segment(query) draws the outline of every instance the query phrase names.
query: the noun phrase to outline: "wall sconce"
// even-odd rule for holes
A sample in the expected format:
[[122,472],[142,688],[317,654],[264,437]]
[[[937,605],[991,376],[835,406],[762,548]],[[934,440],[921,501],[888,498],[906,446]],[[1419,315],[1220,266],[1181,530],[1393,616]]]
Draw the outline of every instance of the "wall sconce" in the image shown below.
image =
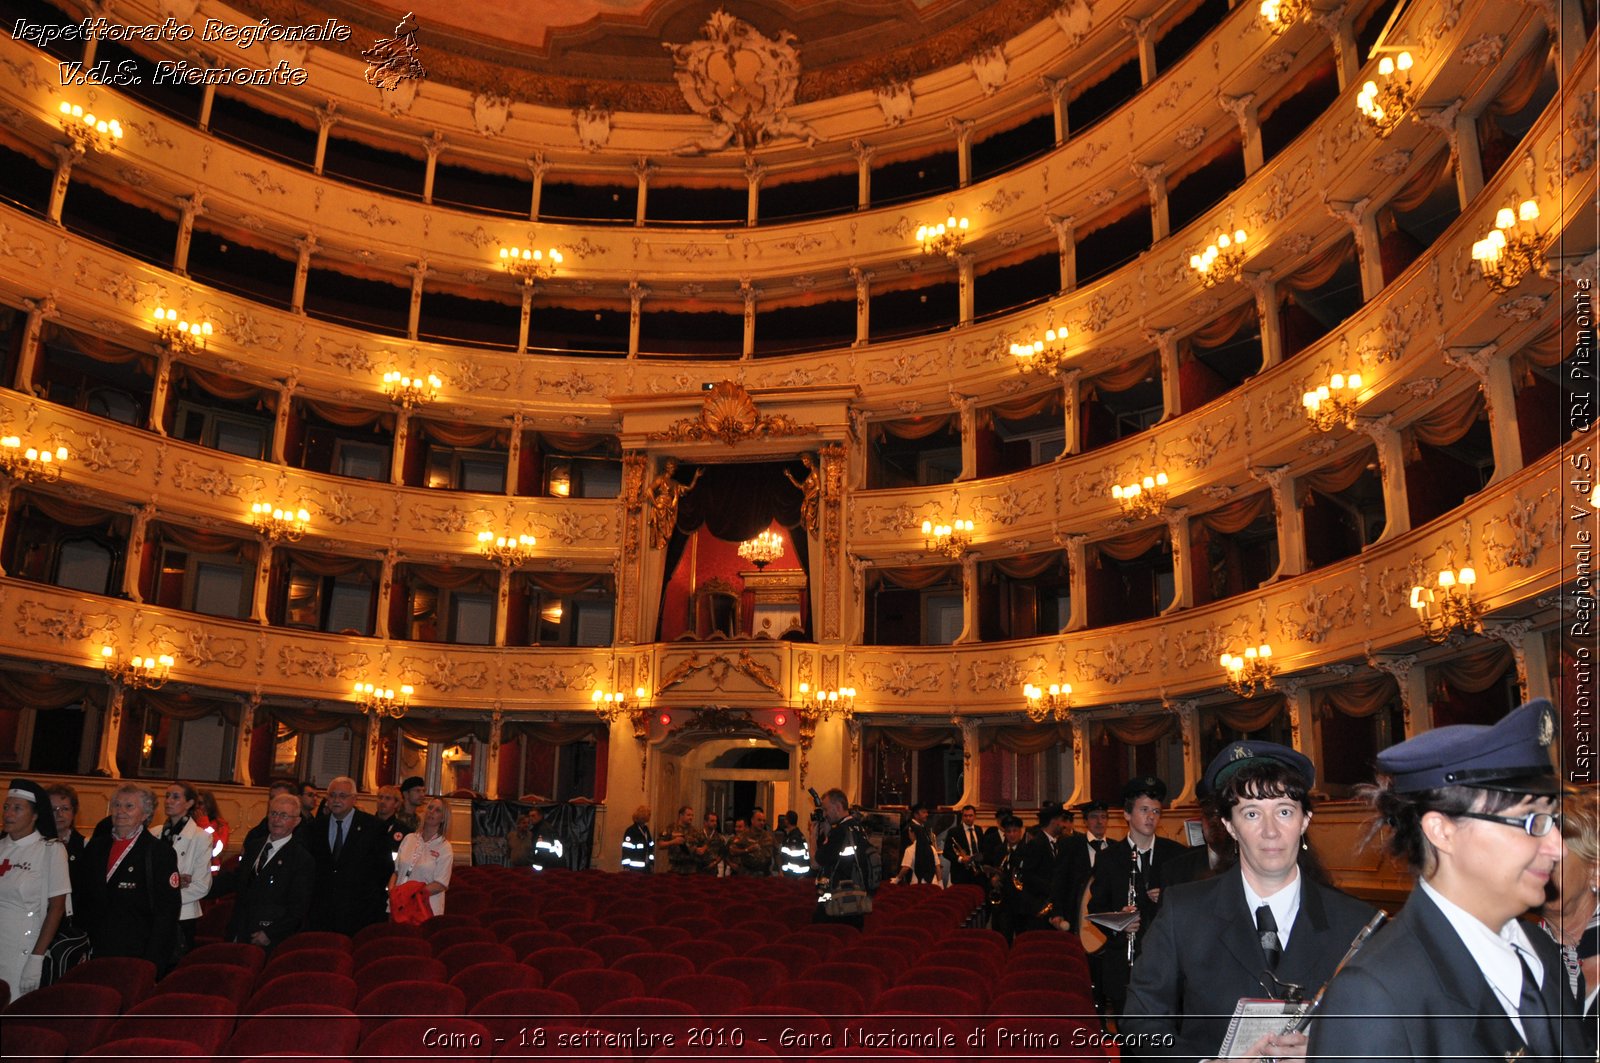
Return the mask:
[[114,648],[108,645],[101,648],[101,655],[104,671],[115,682],[133,689],[160,689],[168,680],[171,667],[175,664],[175,658],[169,654],[133,656],[124,660],[118,657]]
[[924,549],[931,553],[939,553],[953,560],[958,560],[970,549],[975,528],[973,521],[957,519],[948,525],[929,520],[922,522],[921,530],[924,537]]
[[402,685],[397,689],[358,680],[353,689],[357,701],[365,711],[377,716],[398,719],[406,714],[411,696],[415,689],[409,685]]
[[1064,326],[1059,329],[1047,329],[1042,339],[1036,338],[1032,341],[1011,342],[1010,353],[1020,359],[1023,371],[1053,374],[1059,371],[1066,360],[1067,354],[1064,341],[1068,338],[1069,330]]
[[407,409],[437,399],[442,381],[437,375],[430,373],[425,376],[415,376],[395,370],[384,373],[382,389],[384,393],[390,400]]
[[508,535],[496,536],[493,532],[485,530],[479,533],[477,537],[480,552],[486,558],[502,566],[515,567],[522,565],[531,557],[533,548],[537,545],[536,537],[526,534],[521,534],[514,537]]
[[106,153],[112,152],[123,137],[123,130],[118,120],[101,118],[90,112],[86,112],[82,106],[62,102],[59,106],[59,122],[79,152],[92,151]]
[[630,705],[624,692],[611,692],[597,687],[591,697],[593,712],[609,726],[620,719],[627,719],[632,725],[635,739],[642,743],[648,739],[648,711],[645,702],[647,691],[642,687],[636,687],[632,695],[634,702]]
[[563,256],[554,248],[545,250],[500,247],[499,253],[502,269],[525,284],[531,284],[551,278],[563,261]]
[[1247,239],[1247,233],[1241,228],[1231,234],[1223,232],[1202,252],[1191,256],[1189,264],[1205,288],[1210,288],[1218,284],[1237,280],[1241,277],[1245,258],[1243,249]]
[[157,339],[174,355],[190,356],[204,349],[215,328],[210,322],[191,322],[181,319],[175,309],[157,306],[153,314]]
[[1341,425],[1350,428],[1354,427],[1357,404],[1356,398],[1362,387],[1362,377],[1358,374],[1346,374],[1334,373],[1328,383],[1304,393],[1303,406],[1310,421],[1317,431],[1328,432]]
[[25,446],[19,436],[0,437],[0,470],[18,480],[34,482],[53,482],[59,479],[62,465],[70,458],[66,447],[60,445],[53,451],[46,447]]
[[1437,644],[1446,642],[1457,632],[1463,635],[1482,634],[1482,607],[1475,601],[1473,589],[1476,582],[1475,570],[1469,564],[1458,570],[1447,568],[1440,571],[1437,577],[1437,590],[1417,584],[1412,588],[1410,604],[1416,610],[1423,634],[1429,641]]
[[965,240],[969,226],[969,220],[965,217],[958,218],[952,215],[945,222],[930,226],[924,225],[919,227],[915,234],[924,256],[953,258],[959,251]]
[[298,542],[306,532],[310,514],[305,508],[293,509],[286,507],[278,507],[266,502],[255,502],[251,507],[253,525],[268,541],[275,542],[279,541]]
[[769,529],[763,531],[755,538],[741,542],[737,550],[738,556],[754,565],[758,571],[763,570],[769,564],[783,556],[784,552],[784,541],[781,535]]
[[1486,237],[1474,243],[1471,256],[1478,264],[1482,277],[1493,291],[1504,294],[1515,288],[1532,268],[1537,260],[1540,248],[1539,234],[1533,224],[1540,216],[1536,200],[1528,199],[1515,210],[1502,207],[1497,214],[1494,227]]
[[856,689],[852,687],[812,690],[808,683],[802,682],[798,688],[800,696],[799,712],[803,715],[809,714],[813,719],[819,721],[831,719],[836,716],[848,719],[855,717],[853,705]]
[[1378,72],[1384,83],[1381,90],[1376,80],[1366,81],[1356,99],[1358,109],[1367,121],[1370,129],[1380,138],[1387,138],[1398,126],[1414,103],[1410,74],[1413,64],[1413,57],[1409,51],[1402,51],[1396,59],[1386,56],[1380,60]]
[[1057,723],[1069,720],[1072,688],[1069,683],[1051,683],[1046,689],[1030,684],[1025,684],[1023,688],[1027,715],[1032,722],[1041,723],[1053,718]]
[[1169,496],[1167,475],[1162,471],[1126,485],[1113,485],[1110,490],[1113,498],[1119,502],[1125,515],[1132,519],[1142,519],[1159,514],[1167,503]]
[[1310,6],[1307,0],[1262,0],[1259,6],[1259,13],[1270,31],[1274,34],[1280,34],[1304,18],[1310,12]]
[[1278,669],[1270,660],[1272,653],[1270,645],[1264,643],[1258,646],[1248,647],[1241,656],[1226,652],[1221,655],[1220,662],[1225,671],[1227,687],[1238,696],[1249,698],[1261,691],[1272,689],[1274,685],[1273,678]]

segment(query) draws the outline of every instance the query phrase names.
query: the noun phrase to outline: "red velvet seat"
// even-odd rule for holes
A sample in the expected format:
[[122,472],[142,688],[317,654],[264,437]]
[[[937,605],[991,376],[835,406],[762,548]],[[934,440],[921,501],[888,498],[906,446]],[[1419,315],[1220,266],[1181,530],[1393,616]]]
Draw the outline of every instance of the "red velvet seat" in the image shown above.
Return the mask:
[[581,1059],[589,1063],[612,1063],[616,1061],[630,1063],[633,1057],[624,1051],[622,1055],[616,1055],[610,1050],[593,1047],[580,1039],[606,1033],[586,1025],[585,1021],[577,1018],[567,1021],[543,1023],[536,1027],[513,1028],[509,1034],[496,1033],[498,1043],[494,1054],[496,1058],[534,1057],[541,1059]]
[[851,925],[839,923],[819,923],[808,926],[802,933],[814,935],[830,937],[840,944],[855,944],[861,936],[861,931]]
[[569,995],[544,989],[506,989],[488,995],[470,1007],[468,1015],[490,1028],[495,1037],[504,1039],[503,1043],[516,1040],[519,1029],[531,1026],[545,1025],[547,1019],[571,1017],[575,1023],[582,1012],[578,1002]]
[[423,935],[419,927],[409,924],[402,924],[390,922],[382,922],[363,927],[351,939],[353,949],[358,950],[374,941],[393,938],[423,939]]
[[610,964],[612,970],[626,972],[637,976],[643,984],[645,994],[653,993],[659,985],[672,978],[694,973],[696,969],[694,962],[688,957],[674,953],[652,952],[641,952],[622,957]]
[[[639,1031],[649,1036],[672,1035],[680,1045],[687,1040],[687,1030],[699,1024],[699,1016],[694,1008],[680,1001],[652,996],[622,997],[597,1009],[588,1017],[589,1024],[599,1029],[620,1033]],[[648,1055],[648,1049],[634,1051],[635,1056]]]
[[166,1038],[144,1037],[129,1037],[108,1041],[76,1057],[82,1059],[121,1060],[130,1062],[147,1063],[152,1060],[179,1058],[206,1058],[212,1055],[210,1051],[191,1042]]
[[3,1013],[7,1030],[14,1025],[28,1025],[56,1032],[65,1039],[67,1056],[77,1056],[102,1040],[122,1011],[122,995],[113,988],[89,983],[75,984],[58,983],[23,995],[7,1005]]
[[802,973],[801,977],[807,980],[826,981],[854,987],[870,1007],[887,985],[887,979],[884,973],[866,964],[825,962],[814,966]]
[[689,930],[680,926],[658,925],[630,931],[631,936],[639,937],[648,942],[652,949],[658,950],[666,946],[689,940],[693,937]]
[[199,946],[185,954],[179,962],[179,967],[197,964],[231,964],[245,967],[253,973],[259,973],[265,965],[268,954],[259,947],[248,943],[216,942]]
[[354,1010],[361,1020],[363,1038],[393,1019],[415,1016],[419,1011],[431,1016],[445,1017],[465,1015],[467,1003],[464,992],[456,987],[439,981],[413,980],[388,982],[360,997]]
[[596,938],[614,935],[618,932],[615,926],[608,922],[593,920],[587,920],[568,923],[562,926],[561,930],[568,935],[578,947],[589,947],[589,943]]
[[381,937],[356,946],[352,958],[352,970],[358,970],[380,959],[403,956],[410,957],[432,957],[434,951],[432,944],[428,940],[418,937]]
[[448,970],[442,962],[432,957],[408,956],[394,956],[378,959],[366,964],[355,971],[354,976],[357,986],[357,1000],[361,999],[379,987],[396,982],[444,982],[448,980]]
[[22,1063],[61,1063],[66,1057],[67,1040],[63,1034],[54,1030],[12,1022],[8,1022],[5,1028],[4,1045],[4,1058]]
[[297,1004],[282,1007],[269,1008],[241,1020],[219,1055],[223,1059],[307,1052],[325,1053],[333,1057],[345,1057],[355,1052],[361,1036],[361,1020],[348,1010],[330,1005]]
[[691,960],[695,965],[697,970],[702,970],[717,960],[731,957],[734,953],[729,946],[723,943],[700,939],[695,939],[666,947],[663,951],[683,956]]
[[692,938],[702,939],[707,935],[721,929],[722,925],[719,921],[704,914],[685,914],[668,917],[666,925],[679,927],[688,931]]
[[307,948],[329,949],[350,952],[354,949],[351,937],[331,931],[300,931],[290,935],[278,944],[273,951],[273,957]]
[[225,1041],[235,1025],[233,1002],[219,996],[176,992],[152,996],[132,1008],[114,1023],[104,1037],[106,1041],[133,1039],[164,1039],[191,1043],[201,1050],[193,1054],[212,1055]]
[[887,948],[868,944],[872,939],[864,937],[859,944],[852,944],[841,948],[829,957],[829,962],[840,963],[860,963],[880,971],[887,982],[892,982],[907,971],[912,965],[911,958],[904,953]]
[[99,957],[90,959],[67,971],[56,984],[91,984],[108,987],[117,991],[122,997],[121,1009],[125,1011],[144,999],[155,985],[156,967],[150,960],[134,957]]
[[568,994],[578,1001],[583,1012],[588,1013],[603,1005],[620,998],[646,995],[646,987],[636,975],[625,971],[601,968],[568,971],[553,980],[549,985],[550,990]]
[[1009,971],[993,986],[996,995],[1022,991],[1036,990],[1042,987],[1048,987],[1058,991],[1070,991],[1082,993],[1092,993],[1091,980],[1087,969],[1064,968],[1060,969]]
[[309,948],[279,955],[275,953],[257,978],[261,985],[283,975],[307,973],[326,973],[349,975],[355,969],[351,952],[332,949]]
[[789,970],[776,960],[744,956],[738,956],[714,962],[706,967],[703,974],[731,978],[744,984],[750,989],[753,1003],[767,999],[774,990],[789,978]]
[[977,973],[970,969],[920,964],[909,969],[896,980],[895,987],[928,987],[935,990],[951,990],[965,994],[973,998],[981,1009],[988,997],[987,976]]
[[[395,1063],[423,1060],[435,1061],[447,1057],[481,1057],[489,1055],[494,1049],[493,1035],[484,1025],[472,1019],[458,1016],[439,1017],[430,1016],[393,1019],[364,1036],[359,1048],[359,1056]],[[427,1006],[422,1002],[418,1002],[419,1011]]]
[[469,1008],[491,995],[507,989],[538,989],[544,987],[543,977],[537,969],[521,963],[502,961],[490,961],[469,966],[450,979],[450,983],[462,991],[466,998]]
[[735,956],[742,955],[753,949],[769,943],[770,939],[752,931],[735,929],[721,929],[708,934],[706,940],[727,945]]
[[754,994],[749,986],[733,978],[701,972],[668,980],[655,991],[657,996],[682,1002],[692,1007],[701,1015],[719,1015],[754,1003]]
[[524,957],[522,962],[539,970],[547,986],[562,974],[572,970],[599,968],[604,966],[604,960],[599,954],[587,949],[572,947],[554,947],[542,949]]
[[329,973],[284,974],[260,985],[240,1010],[241,1015],[255,1014],[265,1009],[284,1005],[305,1004],[328,1004],[351,1011],[357,998],[357,984],[348,976]]
[[449,891],[448,903],[448,913],[470,917],[480,917],[489,908],[492,898],[487,891],[459,888]]
[[821,1045],[823,1036],[832,1036],[833,1027],[827,1018],[809,1009],[765,1003],[759,1003],[732,1011],[729,1015],[730,1023],[745,1031],[749,1039],[764,1040],[767,1045],[776,1047],[780,1045],[780,1037],[786,1029],[798,1036],[789,1047],[779,1049],[781,1054],[803,1054],[809,1046]]
[[554,930],[540,930],[518,933],[503,942],[523,960],[533,953],[547,948],[562,947],[574,947],[572,939],[564,933]]
[[850,985],[824,981],[797,980],[786,983],[774,992],[770,1001],[774,1006],[799,1008],[830,1018],[836,1034],[843,1024],[841,1018],[866,1014],[867,1004],[861,993]]
[[806,945],[780,942],[776,944],[766,945],[751,951],[745,958],[774,960],[784,966],[788,977],[798,977],[801,971],[822,962],[822,957],[816,950]]
[[620,957],[632,953],[653,951],[651,944],[646,940],[637,936],[621,934],[607,934],[594,937],[584,942],[583,947],[600,954],[608,966]]
[[146,998],[169,993],[199,993],[225,997],[236,1010],[249,997],[255,988],[256,975],[246,968],[224,964],[195,964],[176,968],[156,984]]
[[483,963],[496,962],[515,963],[520,957],[506,945],[495,943],[489,944],[477,942],[470,942],[448,947],[439,952],[436,958],[445,966],[447,977],[452,978],[466,968]]
[[454,942],[458,933],[476,931],[482,929],[477,920],[465,915],[458,915],[447,911],[445,914],[437,915],[422,923],[419,928],[423,936],[431,941],[437,941],[442,937]]
[[1034,989],[1014,991],[1002,993],[993,998],[988,1005],[988,1014],[997,1017],[1028,1016],[1063,1016],[1093,1011],[1092,999],[1085,994],[1064,992],[1055,990]]

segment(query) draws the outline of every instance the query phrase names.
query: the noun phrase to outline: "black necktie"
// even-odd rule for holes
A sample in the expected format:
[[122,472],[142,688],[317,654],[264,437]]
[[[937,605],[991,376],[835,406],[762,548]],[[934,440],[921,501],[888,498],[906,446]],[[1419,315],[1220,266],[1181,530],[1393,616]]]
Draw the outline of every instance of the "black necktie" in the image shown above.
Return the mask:
[[969,849],[968,853],[969,857],[977,858],[978,850],[978,840],[975,828],[969,830],[968,840],[969,842]]
[[331,855],[334,860],[338,860],[341,853],[345,838],[344,827],[344,820],[335,818],[336,833],[334,843],[331,851]]
[[1275,918],[1269,905],[1263,903],[1256,911],[1255,915],[1259,941],[1268,971],[1275,971],[1283,950],[1278,936]]
[[1532,971],[1520,950],[1516,949],[1522,974],[1522,983],[1518,1009],[1529,1056],[1549,1058],[1557,1058],[1556,1041],[1549,1014]]
[[269,860],[269,855],[272,849],[272,843],[269,841],[263,844],[261,852],[255,864],[253,874],[258,877]]

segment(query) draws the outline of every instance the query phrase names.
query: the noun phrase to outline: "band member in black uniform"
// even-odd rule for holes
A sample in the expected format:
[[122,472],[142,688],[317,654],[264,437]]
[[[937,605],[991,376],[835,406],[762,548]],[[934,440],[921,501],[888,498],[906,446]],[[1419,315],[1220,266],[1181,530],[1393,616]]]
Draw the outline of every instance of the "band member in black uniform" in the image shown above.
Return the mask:
[[[1376,910],[1328,885],[1303,840],[1312,817],[1309,793],[1316,778],[1311,760],[1291,748],[1270,742],[1243,741],[1230,744],[1210,763],[1203,780],[1209,814],[1237,844],[1237,862],[1202,881],[1166,886],[1164,899],[1141,944],[1118,1030],[1139,1037],[1123,1050],[1124,1058],[1139,1058],[1141,1043],[1149,1058],[1196,1060],[1216,1057],[1227,1031],[1239,998],[1283,998],[1296,986],[1308,997],[1329,980],[1352,941]],[[1251,1057],[1304,1055],[1304,1034],[1259,1039],[1244,1052]]]
[[292,794],[279,794],[269,803],[267,836],[256,846],[243,852],[236,877],[238,895],[228,927],[228,940],[271,948],[303,926],[310,907],[317,871],[314,860],[293,834],[300,822],[299,798]]
[[1155,836],[1168,787],[1161,779],[1147,775],[1126,783],[1122,794],[1128,834],[1124,842],[1111,845],[1096,858],[1090,891],[1089,912],[1138,912],[1138,918],[1126,931],[1108,934],[1105,944],[1091,956],[1091,972],[1102,1003],[1114,1014],[1120,1014],[1124,1003],[1130,970],[1141,938],[1160,906],[1163,867],[1186,849],[1171,839]]
[[999,826],[1002,833],[1002,841],[995,851],[997,872],[989,896],[989,904],[992,927],[1003,934],[1010,942],[1026,921],[1026,899],[1017,872],[1023,845],[1024,826],[1021,818],[1008,814],[1000,820]]
[[977,812],[976,807],[969,804],[961,808],[961,821],[949,830],[946,837],[944,856],[950,865],[951,884],[973,884],[988,888],[990,882],[988,873],[984,871],[984,863],[981,833],[976,826]]
[[1051,920],[1060,915],[1056,907],[1056,871],[1058,862],[1064,857],[1063,831],[1068,815],[1058,801],[1041,806],[1038,830],[1026,841],[1013,871],[1020,880],[1024,898],[1024,920],[1016,930],[1047,930],[1055,927]]
[[1384,1063],[1430,1059],[1593,1060],[1557,947],[1543,934],[1528,931],[1518,916],[1543,902],[1546,886],[1564,849],[1558,823],[1560,783],[1548,755],[1557,728],[1551,702],[1539,698],[1515,710],[1492,726],[1458,725],[1431,730],[1379,753],[1376,764],[1380,782],[1366,793],[1375,811],[1372,833],[1383,838],[1387,854],[1408,864],[1419,880],[1394,923],[1375,936],[1332,983],[1310,1031],[1310,1055],[1322,1061]]

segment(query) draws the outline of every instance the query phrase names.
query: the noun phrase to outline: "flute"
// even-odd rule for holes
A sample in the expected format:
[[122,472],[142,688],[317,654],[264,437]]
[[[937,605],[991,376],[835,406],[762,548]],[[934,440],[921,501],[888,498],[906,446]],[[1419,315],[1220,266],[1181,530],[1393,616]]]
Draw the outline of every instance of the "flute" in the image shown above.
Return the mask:
[[1310,1023],[1330,984],[1388,918],[1386,913],[1379,909],[1357,934],[1346,953],[1327,982],[1319,989],[1307,1008],[1292,1022],[1284,1029],[1283,1034],[1302,1033]]

